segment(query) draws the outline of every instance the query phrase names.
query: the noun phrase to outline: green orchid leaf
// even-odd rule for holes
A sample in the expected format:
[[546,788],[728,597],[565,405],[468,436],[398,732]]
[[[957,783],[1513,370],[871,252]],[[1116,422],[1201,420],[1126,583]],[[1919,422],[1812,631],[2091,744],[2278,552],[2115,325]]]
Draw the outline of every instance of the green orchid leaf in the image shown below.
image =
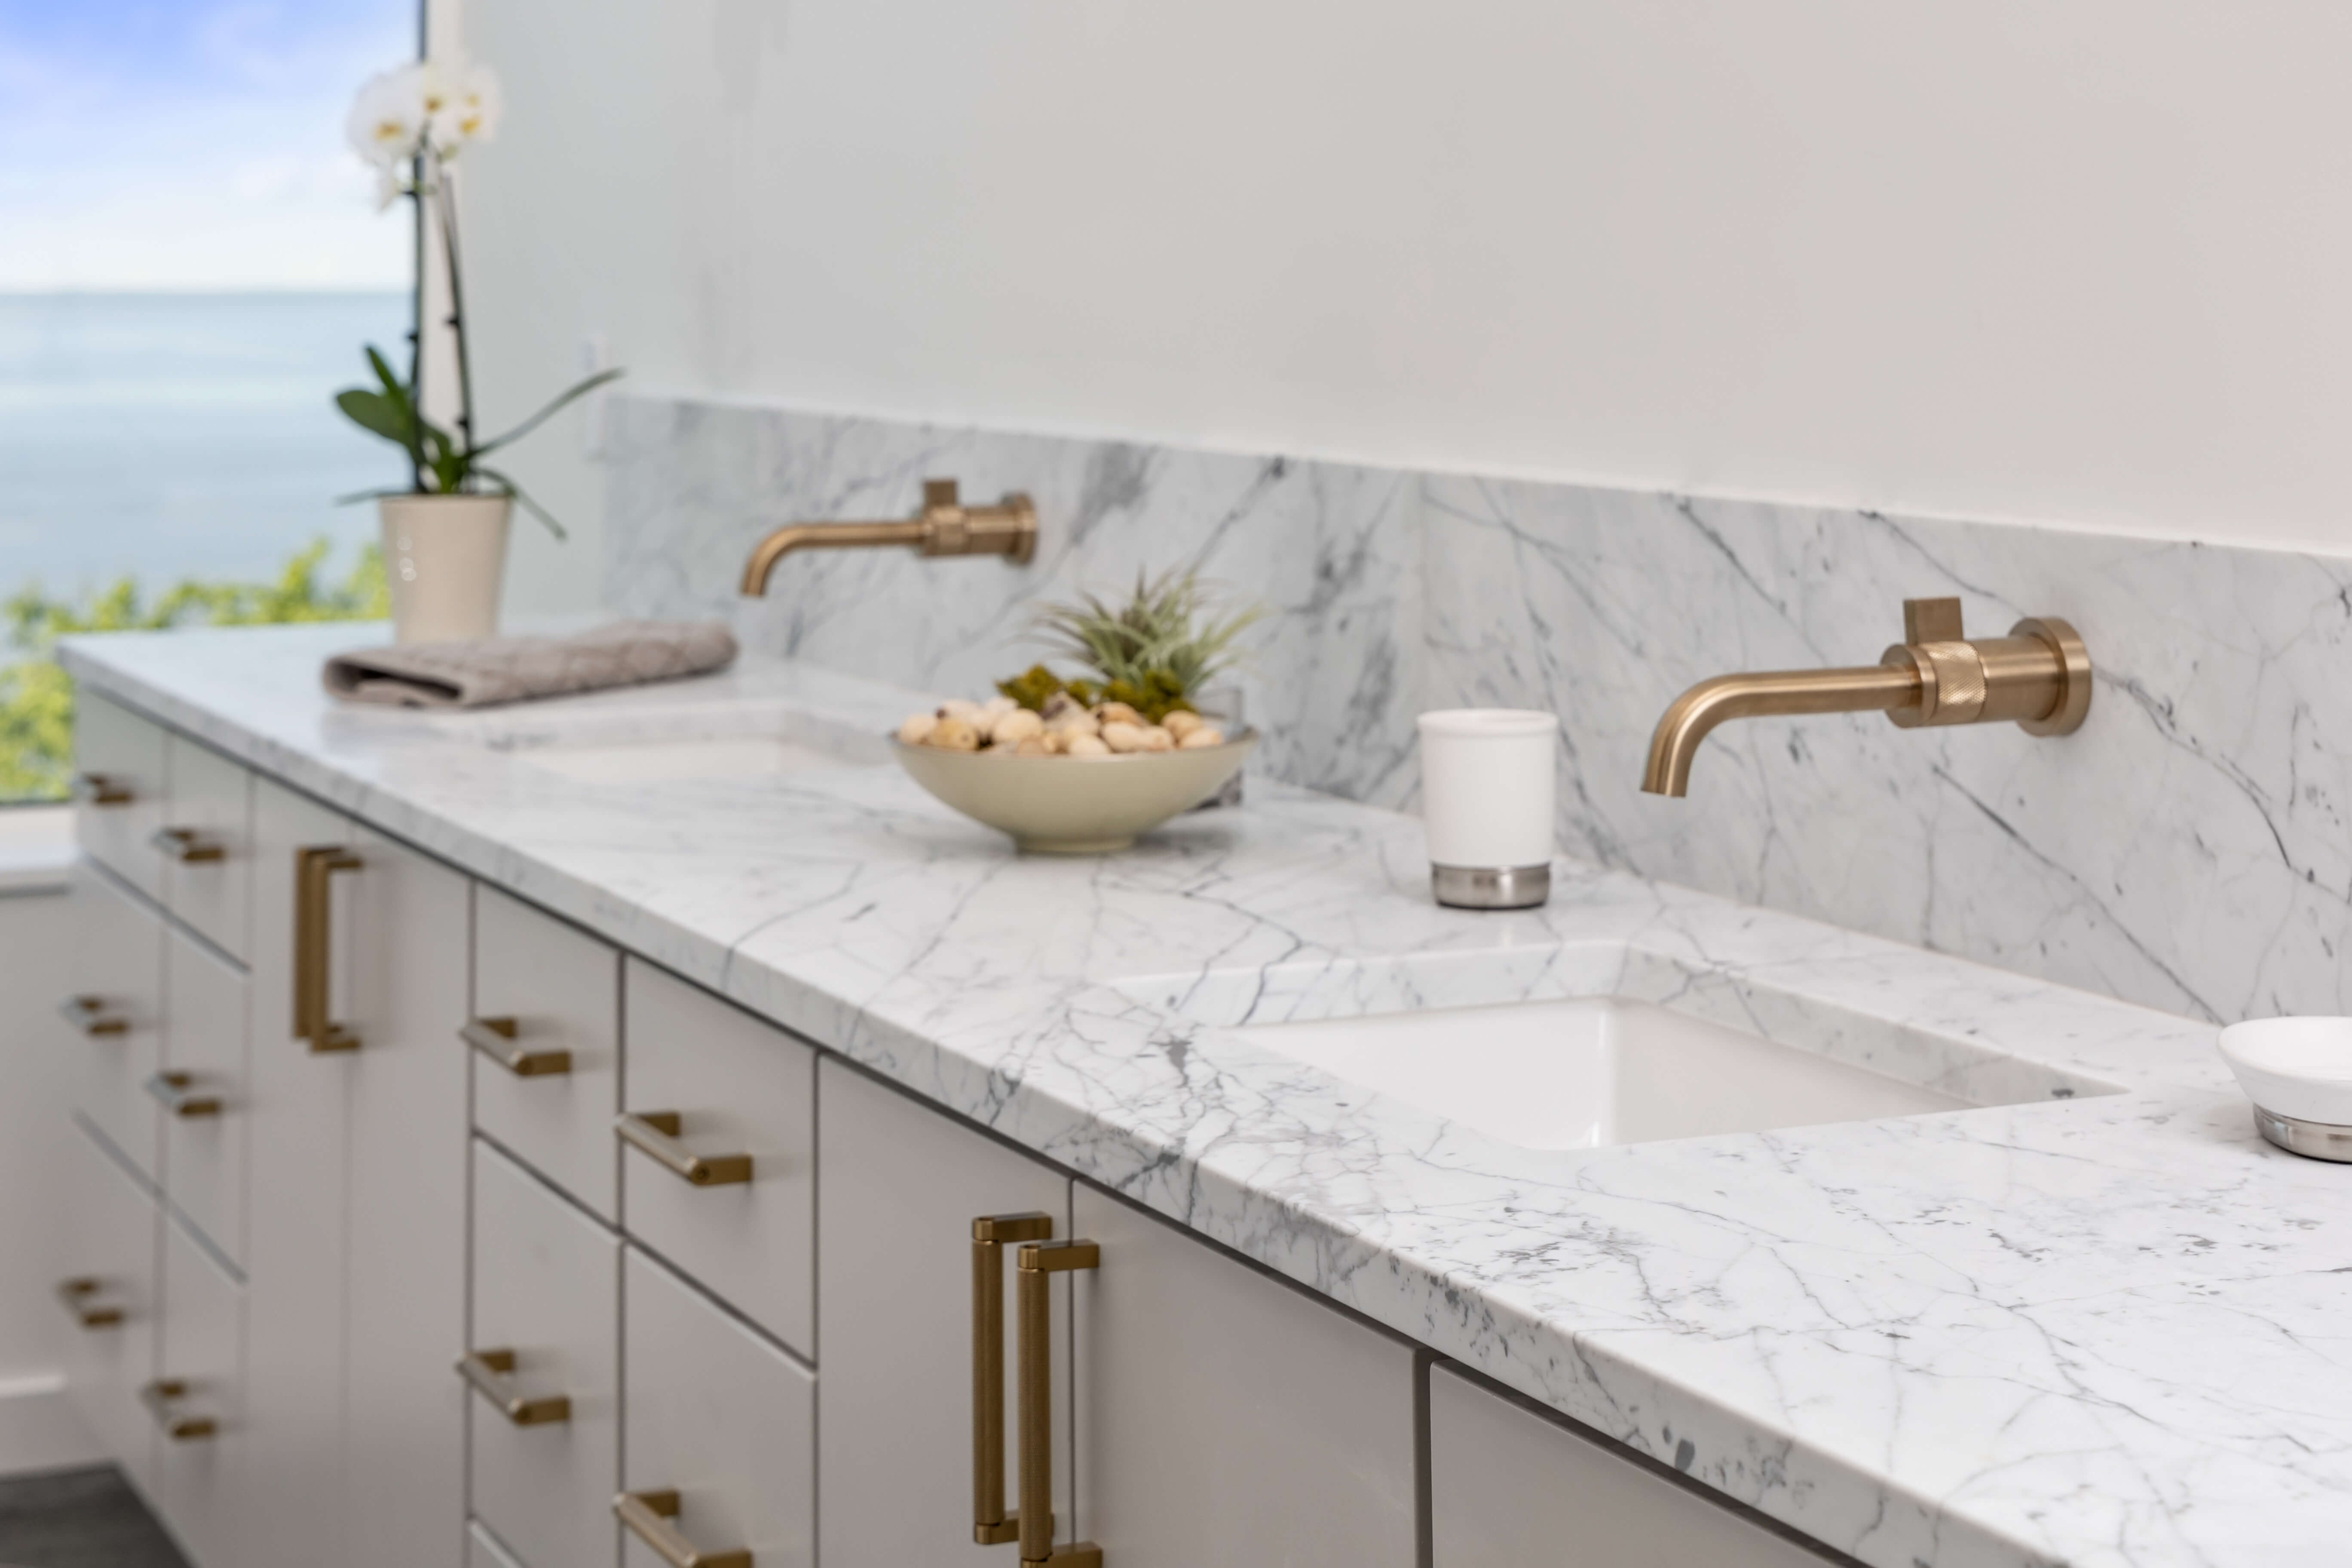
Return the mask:
[[624,375],[626,371],[614,367],[585,378],[562,393],[520,424],[503,434],[474,448],[475,456],[487,454],[509,445],[539,427],[556,413],[590,392]]
[[360,388],[352,388],[337,394],[335,402],[340,410],[355,424],[371,433],[405,447],[411,444],[411,423],[406,409],[382,394]]
[[499,470],[478,467],[475,471],[494,485],[497,492],[508,496],[547,527],[558,541],[568,542],[568,533],[555,518],[531,498],[509,476]]

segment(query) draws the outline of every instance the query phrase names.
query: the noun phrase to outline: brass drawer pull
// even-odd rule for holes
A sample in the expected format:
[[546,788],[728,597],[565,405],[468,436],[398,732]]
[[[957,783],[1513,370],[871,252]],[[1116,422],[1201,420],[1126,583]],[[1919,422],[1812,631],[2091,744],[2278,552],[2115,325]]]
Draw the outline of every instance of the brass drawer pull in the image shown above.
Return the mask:
[[614,1500],[612,1510],[617,1519],[671,1568],[751,1568],[752,1553],[745,1549],[709,1552],[699,1552],[668,1521],[677,1518],[681,1510],[680,1495],[675,1489],[621,1493]]
[[456,1364],[456,1370],[474,1390],[505,1415],[513,1426],[523,1426],[568,1423],[571,1413],[569,1395],[556,1394],[533,1398],[511,1393],[507,1384],[516,1370],[516,1352],[510,1349],[499,1348],[472,1352]]
[[121,1037],[129,1031],[129,1021],[119,1015],[108,1013],[104,998],[92,995],[76,995],[68,998],[58,1005],[59,1016],[73,1028],[89,1037]]
[[90,1331],[121,1325],[124,1315],[120,1308],[97,1302],[93,1300],[104,1288],[97,1279],[83,1277],[68,1279],[56,1287],[56,1295],[80,1328]]
[[1099,1247],[1088,1240],[1024,1242],[1016,1255],[1016,1280],[1020,1552],[1024,1564],[1055,1564],[1064,1568],[1100,1568],[1103,1552],[1090,1542],[1058,1549],[1054,1546],[1052,1443],[1050,1277],[1055,1273],[1096,1269],[1099,1264]]
[[193,1076],[185,1072],[162,1071],[149,1077],[142,1086],[147,1094],[157,1100],[171,1115],[180,1118],[201,1118],[218,1116],[222,1110],[222,1100],[215,1095],[193,1089]]
[[361,869],[361,858],[339,845],[297,848],[292,1016],[294,1038],[307,1041],[312,1053],[342,1052],[359,1047],[358,1036],[331,1019],[331,877]]
[[209,1416],[190,1416],[174,1415],[173,1406],[187,1396],[188,1387],[184,1381],[173,1379],[161,1379],[147,1384],[140,1390],[139,1398],[165,1436],[176,1441],[182,1441],[213,1437],[217,1430],[215,1422]]
[[973,1540],[980,1545],[1002,1544],[1018,1540],[1018,1513],[1006,1509],[1004,1478],[1003,1257],[1004,1245],[1050,1239],[1055,1226],[1051,1215],[1040,1212],[975,1217],[971,1228]]
[[707,1186],[748,1183],[751,1179],[752,1161],[749,1153],[698,1156],[680,1141],[682,1120],[677,1111],[651,1111],[624,1114],[615,1120],[615,1132],[625,1142],[654,1159],[667,1170],[695,1185]]
[[116,776],[100,773],[85,772],[75,774],[70,790],[76,800],[86,805],[110,808],[133,804],[134,793],[128,784]]
[[195,829],[166,826],[157,830],[150,837],[150,845],[165,858],[184,864],[209,864],[221,862],[225,858],[225,847],[216,840],[209,837]]
[[512,1074],[523,1078],[568,1074],[572,1068],[572,1054],[566,1049],[529,1050],[515,1046],[520,1026],[516,1018],[503,1016],[473,1018],[462,1026],[458,1034],[464,1042]]

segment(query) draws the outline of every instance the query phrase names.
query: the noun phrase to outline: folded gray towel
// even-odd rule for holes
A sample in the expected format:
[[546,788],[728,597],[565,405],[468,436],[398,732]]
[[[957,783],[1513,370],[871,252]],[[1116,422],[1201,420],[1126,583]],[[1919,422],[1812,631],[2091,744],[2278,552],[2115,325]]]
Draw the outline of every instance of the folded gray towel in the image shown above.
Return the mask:
[[329,658],[321,675],[328,692],[345,700],[412,707],[469,708],[704,674],[723,669],[737,657],[737,642],[723,624],[635,621],[618,623],[572,636],[500,637],[360,649]]

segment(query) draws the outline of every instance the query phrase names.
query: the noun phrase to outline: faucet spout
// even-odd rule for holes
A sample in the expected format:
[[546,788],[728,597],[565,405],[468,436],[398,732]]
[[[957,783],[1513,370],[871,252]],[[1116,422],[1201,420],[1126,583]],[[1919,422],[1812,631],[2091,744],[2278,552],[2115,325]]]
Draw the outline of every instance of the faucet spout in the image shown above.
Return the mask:
[[993,506],[962,505],[955,480],[926,479],[922,509],[912,519],[888,521],[795,522],[764,535],[747,559],[740,588],[745,596],[763,595],[775,565],[787,554],[802,549],[911,546],[926,556],[994,554],[1024,565],[1034,557],[1037,531],[1034,508],[1027,495],[1011,494]]
[[1876,666],[1818,670],[1745,673],[1714,678],[1688,689],[1669,707],[1654,733],[1641,787],[1646,793],[1679,798],[1686,795],[1693,760],[1705,737],[1723,722],[1745,717],[1887,710],[1916,705],[1922,690],[1919,677],[1912,669]]
[[1753,716],[1883,711],[1901,729],[2006,721],[2041,737],[2072,733],[2086,718],[2093,688],[2088,653],[2071,626],[2053,616],[2020,621],[2006,637],[1965,639],[1958,599],[1906,601],[1906,642],[1887,647],[1878,666],[1815,670],[1742,673],[1719,677],[1693,685],[1670,705],[1654,732],[1641,786],[1645,793],[1678,798],[1686,795],[1693,759],[1705,736],[1727,721]]

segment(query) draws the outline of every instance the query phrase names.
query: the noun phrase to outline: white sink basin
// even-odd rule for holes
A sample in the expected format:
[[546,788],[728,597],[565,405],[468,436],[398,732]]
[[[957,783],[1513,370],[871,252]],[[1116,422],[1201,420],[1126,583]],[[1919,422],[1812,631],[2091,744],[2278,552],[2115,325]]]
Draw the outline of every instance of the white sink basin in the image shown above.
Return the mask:
[[1967,1100],[1643,1002],[1601,996],[1246,1026],[1236,1032],[1266,1047],[1370,1089],[1524,1148],[1573,1149],[1906,1115],[1964,1108]]
[[520,763],[579,782],[612,784],[659,784],[693,780],[744,780],[773,778],[815,767],[839,766],[845,759],[826,751],[779,738],[756,736],[672,742],[542,746],[515,752]]

